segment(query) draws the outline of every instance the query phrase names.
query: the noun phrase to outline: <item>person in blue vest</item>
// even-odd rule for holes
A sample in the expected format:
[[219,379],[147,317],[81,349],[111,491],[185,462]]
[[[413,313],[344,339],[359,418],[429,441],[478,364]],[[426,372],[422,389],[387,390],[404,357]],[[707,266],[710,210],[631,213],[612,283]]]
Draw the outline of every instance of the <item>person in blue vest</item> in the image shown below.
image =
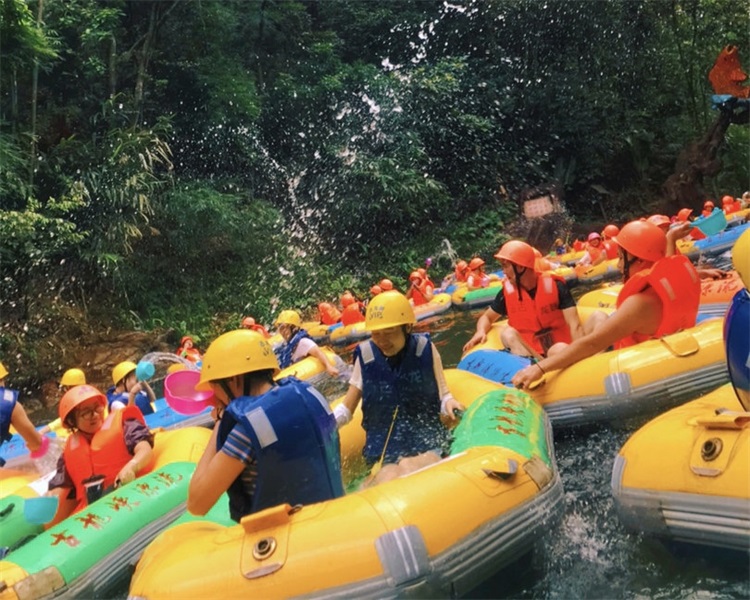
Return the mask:
[[723,333],[725,344],[729,377],[737,396],[745,411],[750,411],[750,293],[748,289],[750,285],[750,230],[747,230],[739,237],[732,250],[732,263],[744,285],[735,295],[725,318]]
[[217,418],[210,441],[194,472],[189,486],[187,508],[191,514],[204,515],[224,492],[228,492],[230,517],[236,521],[249,514],[280,504],[311,504],[343,496],[338,429],[327,399],[310,385],[291,377],[276,382],[273,378],[279,371],[278,361],[269,342],[256,331],[242,329],[219,335],[204,354],[200,380],[195,389],[214,392]]
[[108,407],[110,411],[124,408],[129,405],[136,405],[144,416],[154,413],[153,403],[156,399],[155,394],[149,384],[145,381],[138,381],[136,374],[137,365],[130,361],[124,361],[119,363],[113,368],[112,375],[114,386],[109,388],[106,393],[108,401]]
[[368,305],[365,326],[372,334],[372,339],[359,344],[354,353],[354,366],[346,395],[333,412],[340,427],[348,423],[361,399],[363,416],[362,425],[367,435],[363,454],[368,465],[375,467],[366,485],[373,485],[396,478],[438,461],[449,450],[450,434],[440,417],[454,424],[457,418],[455,411],[463,411],[464,407],[451,395],[445,380],[440,355],[427,334],[413,334],[411,330],[416,321],[413,309],[408,299],[398,291],[386,291],[373,298]]
[[312,356],[320,361],[329,375],[336,378],[340,372],[328,359],[325,354],[304,328],[301,327],[302,323],[300,314],[293,310],[284,310],[279,315],[274,323],[285,342],[277,351],[278,360],[280,368],[284,369],[308,356]]
[[28,416],[24,408],[18,401],[18,392],[5,387],[5,381],[9,374],[7,368],[0,361],[0,444],[11,439],[10,427],[13,426],[23,439],[31,454],[32,459],[40,458],[47,453],[50,445],[50,439],[42,434],[50,430],[46,426],[39,432]]

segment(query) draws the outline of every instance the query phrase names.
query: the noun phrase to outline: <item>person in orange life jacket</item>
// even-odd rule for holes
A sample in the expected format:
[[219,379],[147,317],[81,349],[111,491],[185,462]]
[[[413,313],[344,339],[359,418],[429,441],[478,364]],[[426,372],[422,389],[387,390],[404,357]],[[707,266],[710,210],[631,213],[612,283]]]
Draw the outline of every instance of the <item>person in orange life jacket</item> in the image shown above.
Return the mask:
[[607,258],[606,248],[602,244],[601,235],[596,232],[592,232],[588,235],[586,247],[586,254],[575,264],[583,266],[594,266],[604,262]]
[[432,300],[434,295],[433,292],[434,286],[417,271],[413,271],[409,276],[410,286],[405,296],[412,302],[413,306],[418,306],[426,304]]
[[321,502],[344,495],[341,473],[338,429],[327,400],[311,386],[292,377],[275,382],[273,378],[279,371],[279,364],[268,341],[253,331],[237,330],[222,335],[212,342],[204,357],[200,380],[195,389],[214,391],[218,418],[208,445],[197,465],[189,485],[187,507],[191,514],[204,515],[224,492],[228,492],[230,516],[236,521],[249,514],[283,503],[294,505]]
[[742,205],[739,199],[735,199],[734,197],[729,195],[722,196],[722,210],[725,212],[726,216],[739,211],[742,209]]
[[333,325],[341,321],[342,313],[332,304],[328,302],[322,302],[318,304],[319,323],[326,325]]
[[366,318],[366,329],[372,333],[372,339],[359,344],[354,353],[354,365],[347,393],[334,412],[339,427],[347,425],[361,400],[363,417],[362,424],[366,437],[363,454],[367,463],[372,465],[383,456],[385,465],[368,483],[373,485],[396,478],[438,461],[449,448],[449,432],[441,420],[441,416],[453,424],[458,419],[453,410],[463,411],[464,407],[452,396],[446,384],[439,352],[426,334],[414,334],[410,331],[416,320],[413,309],[407,298],[398,291],[382,292],[369,303]]
[[339,373],[338,369],[331,363],[321,349],[311,338],[305,329],[301,328],[301,316],[295,310],[284,310],[279,315],[274,323],[284,340],[284,344],[278,350],[278,361],[282,369],[286,368],[296,362],[308,356],[312,356],[318,359],[324,367],[329,375],[336,377]]
[[153,462],[153,435],[146,425],[142,414],[136,405],[130,405],[123,409],[110,412],[105,420],[107,397],[92,385],[77,385],[68,390],[61,400],[59,406],[59,414],[62,424],[71,431],[57,465],[57,472],[50,481],[48,495],[58,497],[60,501],[56,515],[49,525],[54,525],[75,512],[83,509],[109,488],[129,483],[139,475],[149,471]]
[[352,325],[360,322],[364,322],[364,304],[355,298],[351,292],[345,290],[340,299],[342,307],[342,312],[341,321],[344,326]]
[[152,404],[157,398],[147,381],[137,381],[136,372],[137,365],[130,361],[124,361],[113,367],[112,378],[115,385],[109,388],[106,393],[110,411],[121,409],[134,404],[139,408],[142,414],[146,415],[154,413]]
[[382,291],[390,291],[395,289],[393,284],[391,280],[386,278],[382,278],[378,284]]
[[618,257],[618,245],[611,240],[619,233],[619,227],[613,224],[607,224],[602,231],[602,245],[606,251],[607,259],[608,260],[614,259]]
[[433,289],[435,288],[435,284],[434,283],[431,279],[426,269],[424,268],[417,268],[416,271],[419,274],[423,281],[427,282]]
[[473,257],[469,263],[466,281],[467,286],[470,290],[488,287],[490,281],[489,277],[484,271],[485,261],[478,257]]
[[578,252],[582,251],[586,249],[586,245],[585,236],[582,234],[577,236],[573,243],[572,248],[574,252]]
[[709,217],[713,212],[715,208],[715,203],[711,200],[707,200],[704,202],[703,209],[701,215],[704,217]]
[[49,447],[49,439],[43,434],[49,431],[48,427],[37,430],[27,414],[24,408],[18,401],[18,391],[6,388],[5,383],[9,373],[4,364],[0,361],[0,445],[6,441],[10,440],[12,436],[10,429],[11,425],[23,439],[31,454],[32,459],[39,458],[46,453]]
[[179,348],[174,352],[179,356],[193,363],[197,363],[201,361],[201,352],[195,347],[193,338],[187,335],[182,337]]
[[[677,241],[689,234],[692,227],[689,223],[680,223],[673,226],[669,218],[664,215],[657,214],[649,217],[645,220],[660,228],[665,232],[667,240],[667,244],[665,256],[671,256],[681,254],[677,245]],[[720,279],[725,278],[729,275],[726,271],[714,268],[696,268],[696,271],[701,279]]]
[[455,283],[465,282],[467,278],[469,269],[468,268],[468,263],[463,260],[459,260],[456,264],[454,269]]
[[563,278],[549,273],[539,273],[536,268],[536,256],[532,247],[527,243],[517,240],[511,240],[502,246],[495,256],[500,262],[505,276],[502,289],[478,320],[475,335],[463,346],[464,353],[479,343],[484,343],[493,323],[506,313],[508,317],[508,324],[501,332],[501,342],[513,353],[521,356],[550,355],[559,349],[558,344],[565,344],[586,334],[578,316],[575,302]]
[[700,299],[700,279],[690,261],[684,255],[666,257],[667,238],[663,231],[645,220],[631,222],[624,226],[615,240],[620,248],[620,259],[618,263],[625,283],[618,296],[616,312],[603,319],[589,334],[575,340],[563,350],[517,372],[511,382],[519,389],[525,388],[551,370],[562,369],[612,346],[619,349],[647,340],[658,338],[695,325]]
[[242,320],[241,324],[241,328],[246,329],[252,330],[257,332],[264,336],[265,338],[269,338],[271,335],[265,327],[257,323],[255,319],[251,316],[247,316]]

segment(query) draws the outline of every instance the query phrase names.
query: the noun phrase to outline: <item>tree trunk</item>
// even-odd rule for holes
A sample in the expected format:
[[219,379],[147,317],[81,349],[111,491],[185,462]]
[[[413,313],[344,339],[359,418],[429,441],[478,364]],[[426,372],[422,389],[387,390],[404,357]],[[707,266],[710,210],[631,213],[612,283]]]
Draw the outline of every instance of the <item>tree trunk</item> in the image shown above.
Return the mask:
[[718,157],[718,151],[724,141],[725,134],[732,120],[732,112],[722,110],[708,130],[701,139],[693,143],[680,153],[676,162],[675,171],[662,186],[663,191],[667,198],[665,209],[666,214],[674,214],[681,208],[688,207],[697,211],[701,208],[707,196],[703,186],[704,177],[716,175],[721,169],[721,162]]

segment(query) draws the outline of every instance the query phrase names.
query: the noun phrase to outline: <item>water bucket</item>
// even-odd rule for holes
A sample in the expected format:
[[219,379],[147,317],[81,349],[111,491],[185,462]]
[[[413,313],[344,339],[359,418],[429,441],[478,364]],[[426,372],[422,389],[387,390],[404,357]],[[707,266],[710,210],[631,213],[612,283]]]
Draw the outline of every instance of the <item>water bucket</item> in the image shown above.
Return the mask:
[[146,361],[140,361],[136,367],[136,377],[138,381],[146,381],[153,377],[155,373],[155,369],[154,365],[150,362]]
[[164,381],[164,394],[167,404],[178,413],[185,415],[197,414],[213,404],[214,396],[213,391],[199,391],[194,388],[200,379],[200,371],[182,370],[168,374]]
[[718,234],[726,228],[727,223],[724,211],[718,208],[714,208],[711,214],[707,217],[700,216],[693,221],[692,225],[699,229],[703,233],[707,236]]

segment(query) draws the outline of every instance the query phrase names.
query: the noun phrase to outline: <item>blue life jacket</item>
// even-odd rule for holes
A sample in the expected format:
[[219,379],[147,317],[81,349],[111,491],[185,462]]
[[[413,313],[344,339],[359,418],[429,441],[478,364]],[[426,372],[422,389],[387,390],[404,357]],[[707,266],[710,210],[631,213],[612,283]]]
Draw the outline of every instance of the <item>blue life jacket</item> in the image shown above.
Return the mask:
[[228,490],[231,517],[238,522],[245,515],[284,503],[294,504],[311,504],[343,496],[339,439],[336,422],[326,398],[308,384],[290,377],[278,381],[276,386],[261,396],[236,398],[230,403],[222,417],[217,437],[217,451],[223,446],[231,430],[237,425],[251,441],[257,464],[257,475],[254,494],[250,497],[243,489],[241,477],[237,478]]
[[17,391],[1,387],[0,388],[0,444],[11,439],[13,435],[10,433],[11,417],[17,401],[18,395]]
[[[432,345],[428,334],[408,334],[402,361],[396,368],[392,368],[383,354],[372,341],[368,340],[358,345],[355,351],[355,361],[359,359],[362,376],[363,393],[362,406],[363,418],[362,425],[366,433],[366,439],[363,455],[368,462],[378,461],[385,447],[385,462],[396,462],[399,457],[413,456],[431,450],[447,449],[450,434],[439,419],[441,403],[438,385],[434,375]],[[386,440],[392,423],[393,428],[386,448]],[[394,421],[394,413],[397,406],[398,412]]]
[[302,339],[307,338],[312,339],[311,337],[305,329],[299,329],[290,339],[289,341],[282,345],[277,354],[280,367],[282,369],[289,367],[292,363],[292,355],[297,346]]
[[[154,413],[154,410],[150,402],[147,393],[142,391],[135,395],[134,402],[144,416]],[[108,401],[108,409],[111,410],[112,402],[119,401],[127,406],[129,401],[129,393],[125,391],[118,393],[115,392],[115,387],[113,386],[108,389],[106,393]]]
[[746,411],[750,411],[750,293],[744,288],[736,292],[726,316],[723,330],[729,375],[737,396]]

